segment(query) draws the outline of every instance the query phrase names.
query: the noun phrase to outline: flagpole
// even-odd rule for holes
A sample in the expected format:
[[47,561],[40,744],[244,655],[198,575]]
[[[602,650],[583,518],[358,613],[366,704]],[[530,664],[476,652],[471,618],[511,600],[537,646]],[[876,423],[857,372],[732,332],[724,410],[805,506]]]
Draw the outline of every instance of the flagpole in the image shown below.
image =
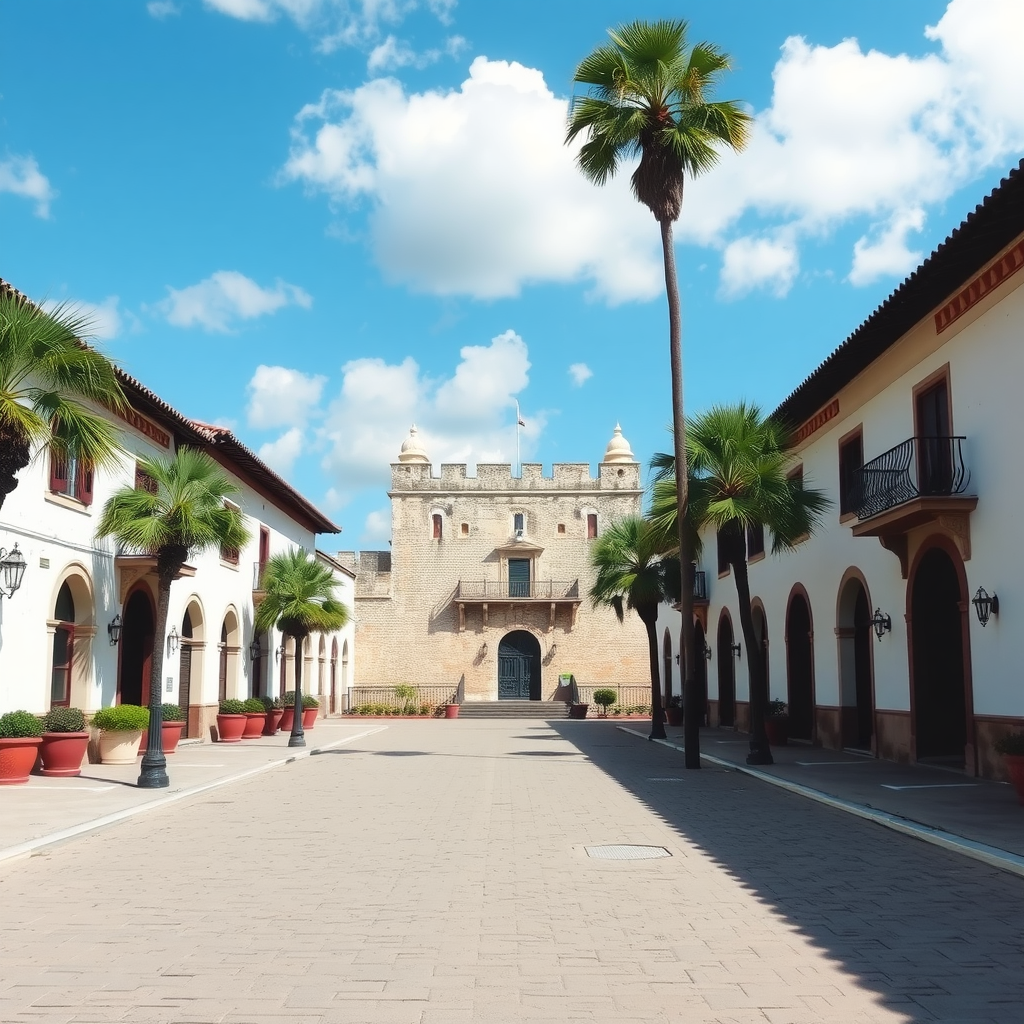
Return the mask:
[[517,477],[521,477],[520,437],[520,427],[522,422],[518,400],[515,400],[516,408],[516,453]]

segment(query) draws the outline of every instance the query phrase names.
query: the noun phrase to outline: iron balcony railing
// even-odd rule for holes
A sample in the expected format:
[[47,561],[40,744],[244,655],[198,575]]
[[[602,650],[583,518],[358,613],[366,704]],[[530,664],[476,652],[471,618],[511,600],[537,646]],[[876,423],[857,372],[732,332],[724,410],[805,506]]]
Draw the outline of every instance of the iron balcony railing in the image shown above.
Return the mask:
[[470,581],[460,580],[455,595],[455,601],[512,600],[579,600],[579,580],[571,581],[530,580],[526,581]]
[[253,564],[253,579],[252,590],[258,592],[262,592],[264,588],[263,585],[263,575],[266,568],[266,562],[257,562]]
[[706,577],[706,572],[702,570],[695,570],[694,574],[693,589],[693,597],[694,601],[708,601],[708,595]]
[[867,463],[853,474],[851,494],[853,511],[863,520],[922,496],[947,496],[964,493],[970,483],[970,474],[964,464],[962,448],[965,437],[938,436],[924,436],[910,438]]

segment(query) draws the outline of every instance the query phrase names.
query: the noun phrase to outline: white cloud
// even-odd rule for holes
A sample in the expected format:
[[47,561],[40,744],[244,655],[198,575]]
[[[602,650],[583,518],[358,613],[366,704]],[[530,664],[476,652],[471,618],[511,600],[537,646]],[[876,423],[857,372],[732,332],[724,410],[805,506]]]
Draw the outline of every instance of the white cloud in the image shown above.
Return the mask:
[[156,310],[166,317],[169,323],[182,327],[200,326],[211,332],[230,333],[238,320],[247,320],[274,313],[290,304],[309,309],[313,299],[302,289],[279,279],[273,288],[262,288],[251,279],[236,271],[217,271],[208,278],[198,283],[179,290],[168,286],[168,297],[155,305]]
[[259,429],[304,426],[320,401],[326,377],[319,375],[309,375],[280,366],[259,365],[248,385],[250,394],[247,415],[249,425]]
[[788,294],[799,268],[798,253],[792,242],[782,238],[776,239],[743,237],[727,245],[724,251],[721,278],[721,294],[728,298],[734,298],[755,290],[766,289],[779,298]]
[[460,36],[453,36],[447,39],[443,49],[433,48],[417,53],[408,43],[398,39],[394,34],[389,34],[384,41],[373,48],[368,58],[367,67],[369,73],[374,74],[398,68],[410,66],[421,70],[435,63],[445,56],[457,57],[467,45],[465,39]]
[[[389,466],[395,459],[412,423],[417,423],[420,440],[435,466],[445,463],[512,462],[515,456],[515,398],[527,387],[529,364],[527,345],[512,331],[506,331],[486,345],[466,346],[460,350],[460,360],[451,376],[436,378],[423,373],[411,356],[395,365],[376,357],[353,360],[342,367],[343,379],[339,395],[330,403],[319,439],[328,447],[323,462],[337,496],[367,485],[386,485],[389,481]],[[544,413],[529,416],[521,434],[524,458],[533,451],[547,421]]]
[[258,452],[259,457],[280,475],[286,476],[290,473],[295,461],[303,451],[305,438],[302,430],[296,426],[287,431],[274,441],[262,445]]
[[912,231],[920,231],[926,218],[922,208],[915,207],[893,215],[885,229],[875,233],[873,237],[863,236],[855,243],[853,263],[848,279],[855,286],[866,285],[883,276],[904,276],[921,263],[923,252],[910,250],[907,243],[907,235]]
[[360,540],[361,545],[384,544],[391,539],[392,525],[390,508],[383,508],[369,512],[366,518]]
[[585,181],[574,165],[574,151],[563,144],[568,103],[548,90],[541,72],[517,64],[477,57],[459,90],[408,93],[393,79],[376,79],[351,92],[328,91],[297,116],[291,153],[283,174],[344,204],[371,201],[371,233],[377,260],[388,277],[437,295],[467,294],[479,298],[515,296],[527,282],[587,282],[611,302],[655,297],[662,287],[657,227],[650,214],[634,201],[625,180],[600,189]]
[[162,20],[170,16],[175,16],[181,14],[181,8],[171,0],[151,0],[147,5],[147,10],[150,15],[158,20]]
[[44,219],[48,218],[50,213],[50,204],[58,194],[51,185],[47,177],[42,174],[34,157],[12,156],[0,162],[0,193],[5,192],[36,201],[36,215]]
[[80,333],[85,338],[103,341],[115,339],[123,332],[126,318],[134,330],[139,321],[133,313],[119,310],[119,297],[115,295],[108,297],[98,304],[77,300],[66,300],[62,301],[48,300],[41,303],[42,307],[49,312],[60,310],[69,312],[85,324]]
[[577,387],[582,387],[585,382],[593,376],[593,371],[584,363],[574,363],[569,366],[568,372],[574,386]]

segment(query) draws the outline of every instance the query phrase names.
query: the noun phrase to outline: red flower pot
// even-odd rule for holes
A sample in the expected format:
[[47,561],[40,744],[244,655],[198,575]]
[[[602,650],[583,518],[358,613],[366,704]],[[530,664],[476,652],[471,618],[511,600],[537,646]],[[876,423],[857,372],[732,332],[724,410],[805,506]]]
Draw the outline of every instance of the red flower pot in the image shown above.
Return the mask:
[[267,717],[266,713],[246,713],[246,724],[242,735],[242,739],[253,739],[260,738],[263,734]]
[[1004,755],[1004,759],[1010,780],[1016,791],[1020,803],[1024,806],[1024,755]]
[[315,726],[318,717],[319,709],[315,707],[303,709],[302,721],[304,730],[311,729]]
[[283,713],[283,709],[275,708],[268,711],[266,717],[263,734],[266,736],[272,736],[276,734],[281,724]]
[[42,737],[26,737],[22,738],[0,738],[0,785],[6,785],[26,783],[35,764],[42,741]]
[[681,708],[677,706],[669,706],[666,710],[667,724],[672,727],[680,727],[683,723],[683,712]]
[[445,719],[454,719],[458,717],[460,704],[449,704],[445,706]]
[[246,726],[247,718],[245,714],[234,715],[226,714],[217,714],[217,725],[219,742],[227,743],[240,742]]
[[789,721],[788,716],[776,716],[765,718],[765,729],[767,738],[770,746],[781,746],[788,745],[788,735]]
[[280,731],[283,733],[289,733],[292,731],[294,715],[294,707],[284,707],[282,711],[280,722]]
[[80,775],[82,763],[85,757],[89,740],[89,732],[69,732],[44,732],[39,752],[41,763],[40,775],[50,777],[72,777]]
[[[162,750],[164,754],[174,753],[180,739],[185,723],[181,721],[162,721],[161,725],[162,733]],[[148,728],[143,731],[139,749],[140,754],[144,753],[148,746]]]

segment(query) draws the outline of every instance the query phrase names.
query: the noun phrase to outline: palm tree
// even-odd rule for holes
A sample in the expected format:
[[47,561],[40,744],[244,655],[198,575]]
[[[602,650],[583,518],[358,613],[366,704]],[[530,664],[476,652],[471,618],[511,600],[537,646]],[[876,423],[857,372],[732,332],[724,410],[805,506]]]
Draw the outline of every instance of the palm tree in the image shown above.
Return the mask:
[[[637,21],[608,32],[611,43],[597,48],[575,69],[574,81],[590,87],[590,92],[572,103],[566,142],[571,142],[582,132],[588,137],[578,154],[578,165],[586,177],[600,186],[615,174],[621,160],[640,159],[630,181],[637,200],[649,208],[660,225],[669,315],[673,423],[676,463],[684,469],[677,477],[677,519],[682,528],[688,499],[687,486],[680,306],[673,243],[673,223],[680,216],[685,176],[695,177],[715,165],[722,145],[738,150],[746,143],[752,118],[736,101],[710,101],[711,90],[729,66],[729,57],[715,45],[703,41],[687,47],[687,23],[681,19],[649,22]],[[685,767],[699,768],[699,701],[694,674],[692,589],[684,586],[682,595],[685,711]],[[679,532],[680,563],[687,568],[692,560],[685,535]]]
[[[768,700],[766,654],[754,631],[747,567],[747,531],[753,528],[771,529],[773,554],[790,549],[812,532],[830,503],[823,492],[806,487],[802,477],[788,474],[794,447],[791,433],[775,419],[763,416],[757,406],[742,403],[732,406],[718,406],[690,421],[687,439],[690,478],[688,519],[695,529],[716,528],[724,557],[728,560],[736,586],[740,620],[748,659],[751,719],[749,764],[773,764],[764,724]],[[662,454],[651,460],[657,473],[650,516],[663,529],[669,529],[676,519],[674,457]]]
[[330,570],[321,563],[310,558],[306,551],[301,548],[273,556],[267,561],[263,574],[264,599],[256,610],[253,627],[257,635],[276,627],[286,636],[292,637],[295,643],[295,709],[289,747],[305,747],[302,718],[302,650],[304,639],[312,633],[328,633],[343,628],[349,620],[348,609],[335,596],[336,583]]
[[664,539],[662,533],[653,523],[639,516],[630,516],[613,523],[596,541],[591,551],[591,562],[596,570],[596,579],[590,591],[590,596],[594,606],[610,606],[622,623],[625,609],[635,610],[647,630],[650,663],[652,716],[650,739],[665,738],[660,680],[659,656],[656,627],[659,605],[673,588],[671,560],[663,556]]
[[171,585],[189,558],[211,548],[241,548],[251,537],[238,509],[224,500],[239,490],[211,457],[198,450],[181,446],[171,458],[138,458],[138,466],[150,483],[148,488],[122,487],[106,501],[97,529],[97,537],[113,537],[125,550],[155,555],[158,585],[154,646],[149,693],[150,716],[147,749],[138,783],[143,789],[169,786],[161,734],[161,687],[166,629]]
[[117,411],[127,404],[113,366],[105,357],[79,340],[88,329],[89,321],[65,304],[48,313],[14,291],[0,291],[0,507],[18,484],[17,474],[31,462],[32,448],[48,448],[60,457],[88,466],[113,465],[119,448],[116,429],[108,420],[82,404],[86,401]]

